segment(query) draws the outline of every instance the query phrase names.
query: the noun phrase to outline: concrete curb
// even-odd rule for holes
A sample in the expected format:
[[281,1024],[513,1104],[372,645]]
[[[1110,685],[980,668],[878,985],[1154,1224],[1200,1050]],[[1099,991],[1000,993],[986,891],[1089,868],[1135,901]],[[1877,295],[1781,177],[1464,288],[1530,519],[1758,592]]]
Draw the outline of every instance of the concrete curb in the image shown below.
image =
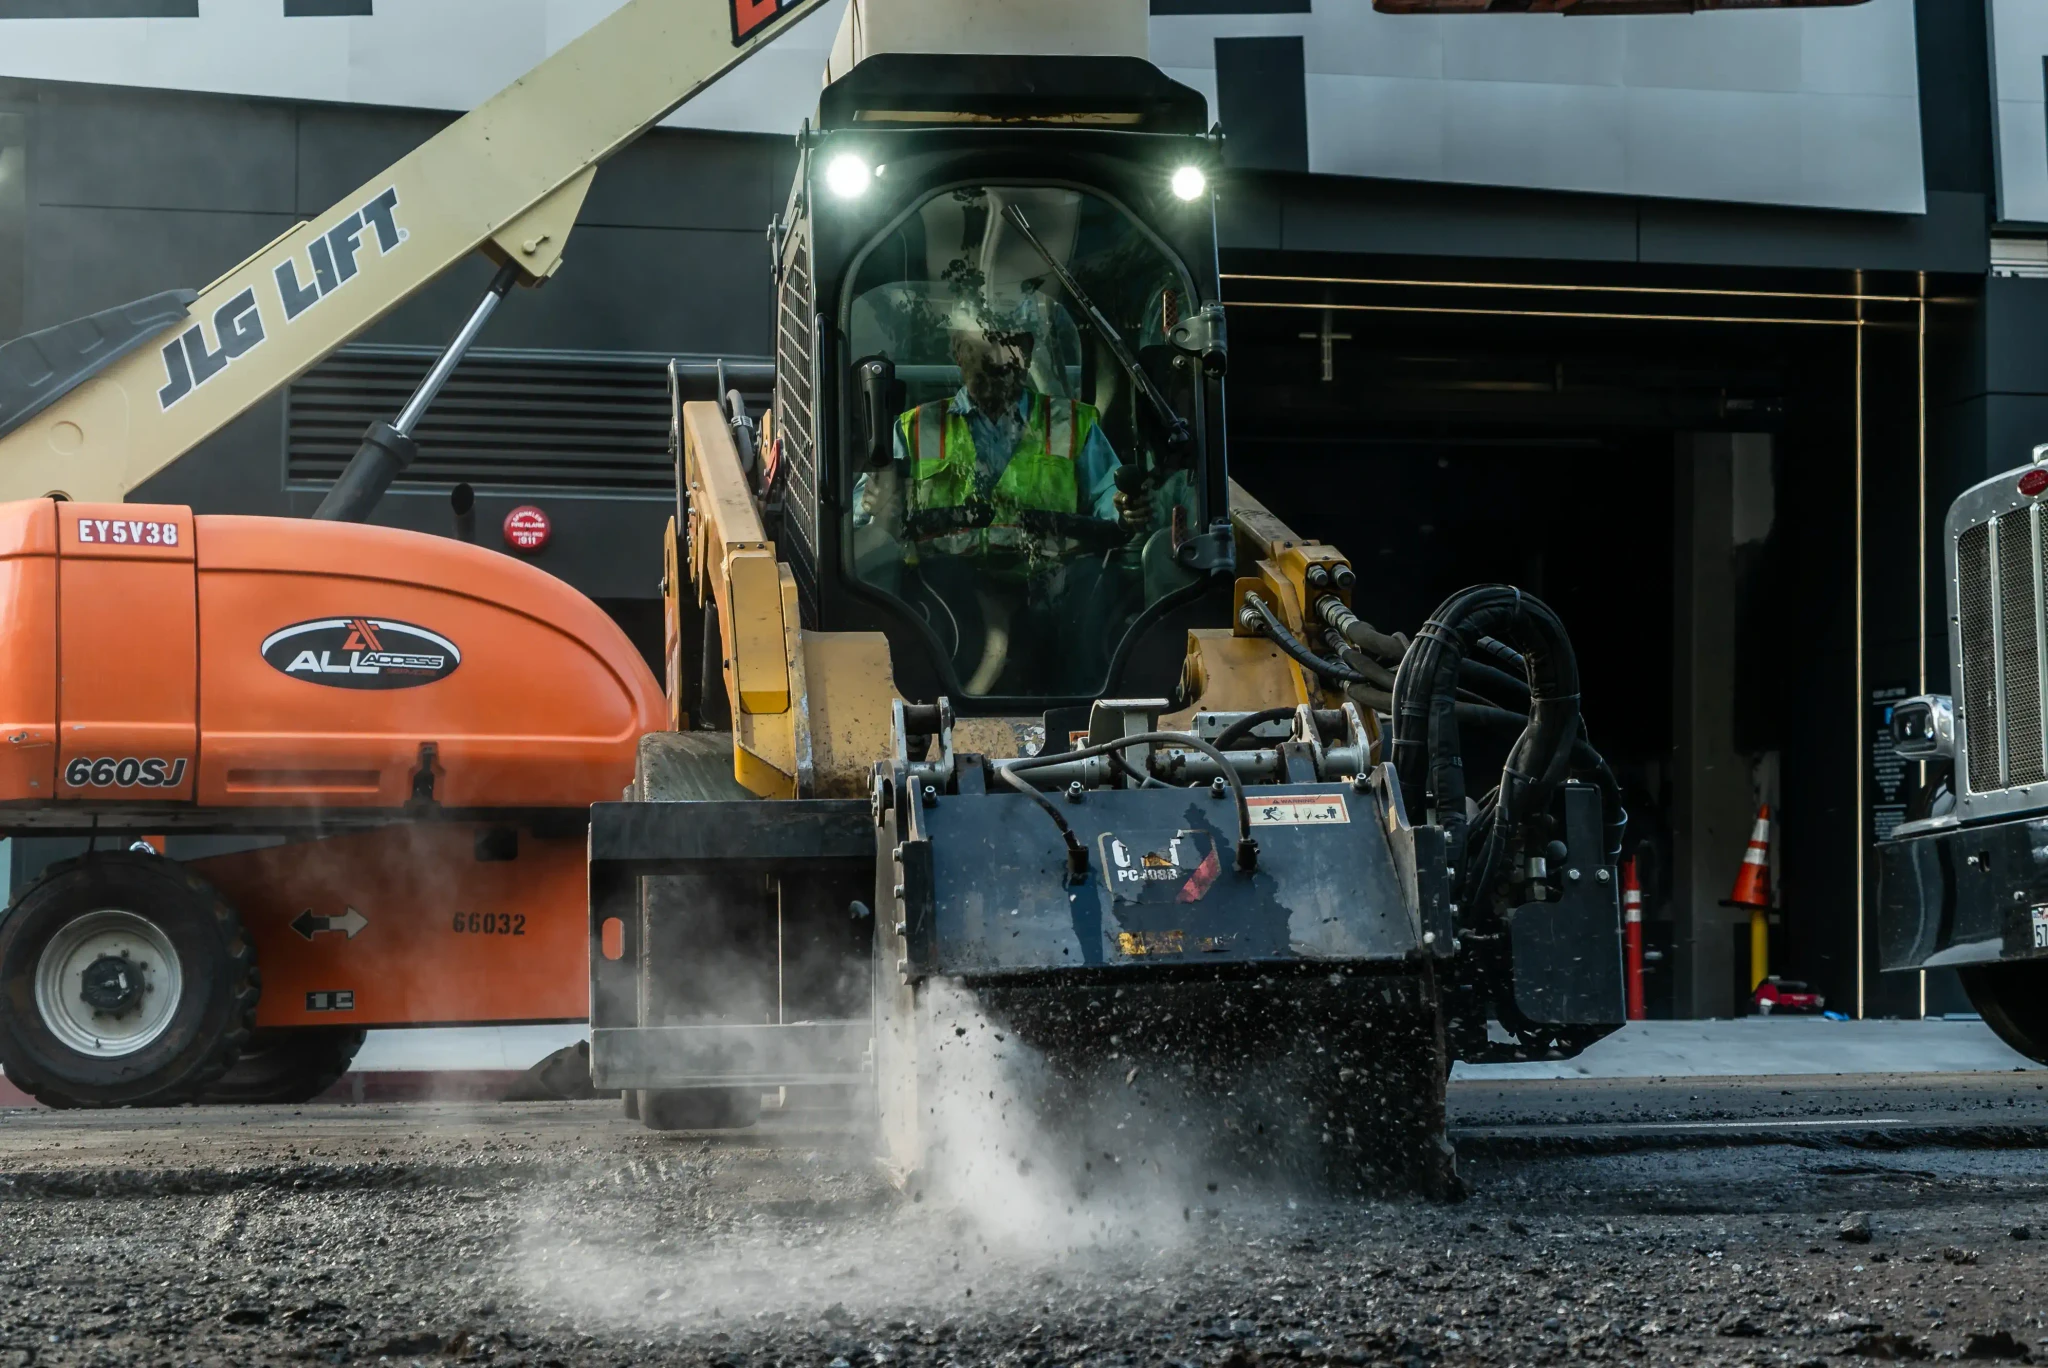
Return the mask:
[[1978,1150],[2048,1148],[2048,1122],[2026,1123],[1987,1120],[1981,1123],[1855,1118],[1816,1120],[1765,1120],[1728,1123],[1681,1122],[1620,1125],[1547,1125],[1452,1128],[1449,1136],[1462,1157],[1498,1160],[1607,1155],[1687,1149],[1780,1146],[1819,1150],[1834,1149],[1893,1151],[1930,1148]]

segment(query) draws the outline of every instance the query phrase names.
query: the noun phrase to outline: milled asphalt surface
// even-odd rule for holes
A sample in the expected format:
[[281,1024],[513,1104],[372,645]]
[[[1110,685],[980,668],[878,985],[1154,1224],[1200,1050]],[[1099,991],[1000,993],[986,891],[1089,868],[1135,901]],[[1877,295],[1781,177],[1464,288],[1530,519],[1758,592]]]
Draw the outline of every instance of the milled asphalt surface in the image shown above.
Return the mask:
[[[364,1106],[95,1113],[0,1112],[0,1364],[498,1363],[503,1364],[1096,1364],[1320,1362],[1433,1365],[1607,1362],[1809,1364],[1959,1354],[2047,1357],[2048,1140],[2025,1139],[2048,1120],[2039,1073],[1748,1079],[1522,1080],[1454,1084],[1453,1109],[1474,1194],[1462,1203],[1318,1200],[1307,1194],[1183,1185],[1131,1155],[1102,1160],[1080,1198],[1036,1170],[950,1200],[908,1201],[880,1176],[844,1118],[784,1116],[737,1135],[653,1134],[623,1119],[615,1103]],[[1732,1146],[1716,1142],[1720,1121],[1869,1123],[1863,1132]],[[1682,1128],[1686,1147],[1579,1153],[1546,1137],[1633,1127]],[[1938,1143],[1892,1148],[1884,1127],[1910,1119],[1950,1125]],[[2015,1128],[1999,1149],[1957,1147],[1994,1124]],[[1837,1238],[1852,1212],[1868,1222],[1867,1244]]]

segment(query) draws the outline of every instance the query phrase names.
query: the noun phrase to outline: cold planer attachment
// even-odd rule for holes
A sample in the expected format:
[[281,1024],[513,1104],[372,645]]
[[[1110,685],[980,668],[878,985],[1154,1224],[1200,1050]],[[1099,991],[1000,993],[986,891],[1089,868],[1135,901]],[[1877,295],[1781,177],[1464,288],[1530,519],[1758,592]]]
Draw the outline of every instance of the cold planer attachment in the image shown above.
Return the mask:
[[1369,760],[1370,743],[1358,710],[1347,707],[1335,735],[1300,716],[1292,739],[1223,753],[1197,736],[1159,731],[1164,701],[1106,701],[1094,705],[1087,744],[1065,754],[1002,762],[953,751],[950,710],[897,705],[897,756],[875,772],[876,809],[889,846],[878,863],[878,903],[894,920],[878,931],[876,1077],[884,1158],[905,1171],[943,1165],[945,1096],[956,1032],[982,1026],[1034,1055],[1040,1116],[1080,1164],[1104,1152],[1142,1158],[1184,1175],[1239,1180],[1249,1175],[1341,1189],[1399,1187],[1445,1195],[1458,1184],[1444,1130],[1445,1045],[1436,1010],[1436,967],[1453,940],[1440,876],[1428,887],[1414,876],[1417,833],[1394,817],[1397,801]]
[[[1203,734],[1160,730],[1161,700],[1096,702],[1085,743],[1067,751],[1001,760],[956,749],[953,713],[943,702],[894,705],[892,757],[874,767],[870,800],[641,802],[597,806],[592,823],[593,1069],[597,1085],[747,1092],[808,1083],[871,1088],[882,1159],[905,1177],[943,1167],[946,1110],[962,1089],[963,1030],[1028,1076],[1031,1108],[1077,1159],[1110,1151],[1234,1181],[1256,1175],[1328,1189],[1454,1192],[1459,1185],[1445,1131],[1445,1001],[1479,964],[1496,965],[1524,1023],[1595,1036],[1619,1021],[1619,913],[1613,875],[1586,877],[1569,902],[1537,902],[1504,918],[1507,955],[1464,955],[1441,829],[1413,822],[1357,708],[1299,709],[1278,738],[1228,728],[1257,717],[1208,714]],[[770,926],[772,985],[739,1003],[732,952]],[[828,982],[818,957],[835,945],[843,957],[830,1011],[789,1012],[783,982]],[[1567,812],[1599,814],[1598,795],[1574,784],[1562,794]],[[1569,982],[1518,990],[1523,967]],[[844,991],[848,976],[863,982],[865,1002]]]

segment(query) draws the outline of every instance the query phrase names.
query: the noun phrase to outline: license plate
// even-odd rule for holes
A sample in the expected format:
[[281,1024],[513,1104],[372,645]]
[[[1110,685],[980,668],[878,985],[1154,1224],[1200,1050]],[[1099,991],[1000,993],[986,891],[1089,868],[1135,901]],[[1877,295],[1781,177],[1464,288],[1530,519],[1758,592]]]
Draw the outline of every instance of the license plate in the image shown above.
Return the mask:
[[2048,949],[2048,904],[2031,908],[2032,942],[2034,950]]

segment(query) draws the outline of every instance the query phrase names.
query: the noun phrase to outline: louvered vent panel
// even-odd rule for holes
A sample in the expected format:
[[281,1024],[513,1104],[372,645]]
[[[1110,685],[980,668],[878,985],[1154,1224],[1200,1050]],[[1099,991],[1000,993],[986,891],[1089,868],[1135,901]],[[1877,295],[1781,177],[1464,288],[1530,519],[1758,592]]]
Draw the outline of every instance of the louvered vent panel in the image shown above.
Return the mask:
[[[669,409],[664,361],[656,358],[559,358],[470,354],[455,372],[414,434],[420,457],[396,482],[399,487],[468,484],[484,488],[666,494],[673,489],[673,469],[668,450]],[[396,416],[433,361],[429,353],[344,349],[293,383],[287,393],[287,478],[296,484],[331,485],[356,450],[369,423]]]

